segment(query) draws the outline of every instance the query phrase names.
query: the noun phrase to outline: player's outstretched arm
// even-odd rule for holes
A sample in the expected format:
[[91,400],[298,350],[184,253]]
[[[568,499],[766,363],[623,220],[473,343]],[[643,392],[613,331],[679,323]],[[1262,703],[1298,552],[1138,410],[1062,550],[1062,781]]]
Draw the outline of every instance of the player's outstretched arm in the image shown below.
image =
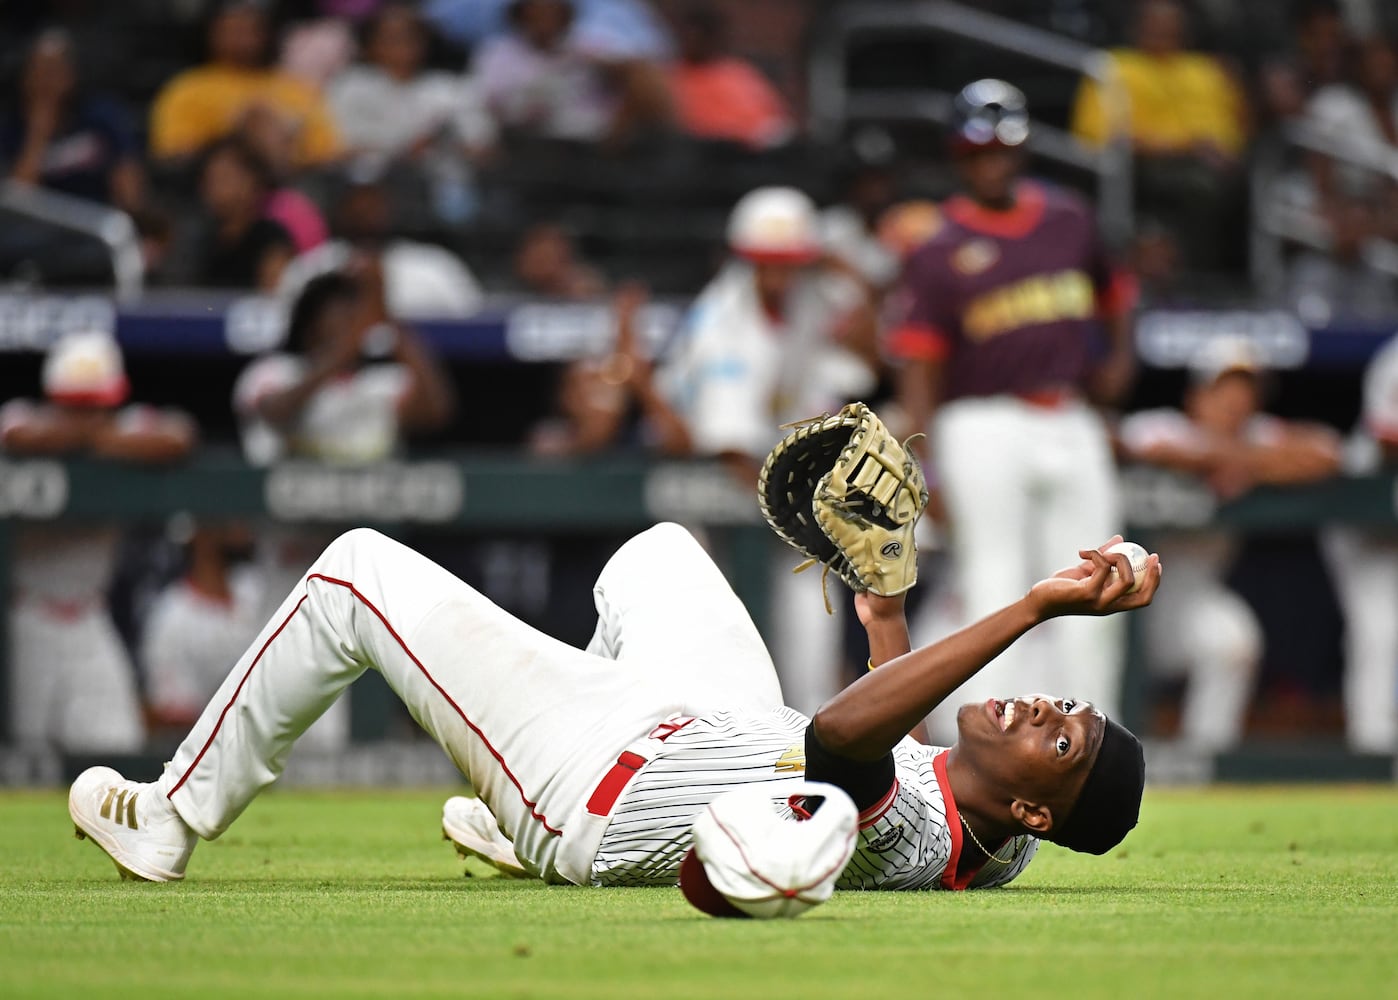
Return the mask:
[[[1159,556],[1150,555],[1141,588],[1128,594],[1136,580],[1125,553],[1106,554],[1101,550],[1082,550],[1081,562],[1035,585],[1023,598],[942,640],[901,655],[859,679],[819,709],[813,719],[813,732],[828,752],[853,761],[875,761],[887,755],[906,734],[950,694],[1034,626],[1051,618],[1073,615],[1104,615],[1149,605],[1160,582]],[[864,601],[876,614],[901,615],[900,599],[869,597]],[[1114,536],[1102,549],[1122,540]]]

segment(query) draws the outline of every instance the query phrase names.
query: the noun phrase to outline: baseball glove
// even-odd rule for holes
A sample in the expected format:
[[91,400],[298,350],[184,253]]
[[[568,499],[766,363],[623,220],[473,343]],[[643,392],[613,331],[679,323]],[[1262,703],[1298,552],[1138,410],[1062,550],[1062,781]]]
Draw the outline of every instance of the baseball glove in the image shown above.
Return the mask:
[[819,562],[839,575],[853,590],[891,596],[908,591],[918,580],[913,529],[929,498],[921,467],[907,444],[898,442],[865,403],[850,403],[839,412],[786,426],[794,428],[766,458],[759,479],[759,500],[763,516],[780,537],[809,558],[797,571]]

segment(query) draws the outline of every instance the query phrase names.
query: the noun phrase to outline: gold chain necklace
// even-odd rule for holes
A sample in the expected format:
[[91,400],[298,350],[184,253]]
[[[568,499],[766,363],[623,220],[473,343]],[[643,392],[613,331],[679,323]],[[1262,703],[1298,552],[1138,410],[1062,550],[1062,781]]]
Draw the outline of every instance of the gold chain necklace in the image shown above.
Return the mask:
[[1016,838],[1010,838],[1011,852],[1009,858],[1001,858],[985,848],[976,836],[964,818],[959,814],[962,826],[970,836],[975,846],[979,849],[990,859],[1002,864],[1008,864],[1014,860],[1015,852],[1014,844]]

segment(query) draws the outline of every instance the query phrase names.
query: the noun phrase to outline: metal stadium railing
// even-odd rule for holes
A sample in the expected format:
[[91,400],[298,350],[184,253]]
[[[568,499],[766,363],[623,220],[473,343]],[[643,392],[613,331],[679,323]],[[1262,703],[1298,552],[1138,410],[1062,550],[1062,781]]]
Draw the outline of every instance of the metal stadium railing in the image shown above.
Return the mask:
[[139,298],[143,288],[145,267],[135,224],[128,214],[106,205],[58,193],[14,180],[0,181],[0,208],[28,217],[38,222],[79,233],[99,240],[107,247],[110,255],[116,297],[124,302]]

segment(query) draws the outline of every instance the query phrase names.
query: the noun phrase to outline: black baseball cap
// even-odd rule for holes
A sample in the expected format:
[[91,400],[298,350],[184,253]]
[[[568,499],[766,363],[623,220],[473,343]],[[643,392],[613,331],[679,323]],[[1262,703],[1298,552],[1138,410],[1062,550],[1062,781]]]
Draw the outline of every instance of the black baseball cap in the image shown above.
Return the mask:
[[1137,737],[1118,722],[1106,718],[1103,738],[1097,755],[1077,799],[1065,822],[1054,827],[1044,839],[1078,852],[1099,855],[1106,853],[1121,842],[1138,821],[1145,777],[1143,748]]

